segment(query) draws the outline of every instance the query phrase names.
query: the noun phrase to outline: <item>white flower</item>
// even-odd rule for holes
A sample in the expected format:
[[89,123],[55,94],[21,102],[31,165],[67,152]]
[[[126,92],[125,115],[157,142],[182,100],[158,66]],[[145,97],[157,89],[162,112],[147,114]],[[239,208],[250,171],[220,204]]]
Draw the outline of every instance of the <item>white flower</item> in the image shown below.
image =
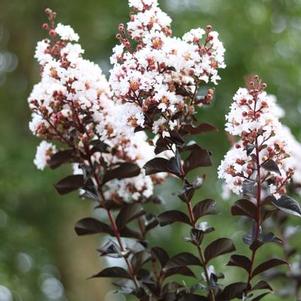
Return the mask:
[[79,39],[79,35],[76,33],[74,31],[71,26],[67,25],[62,25],[64,24],[59,23],[55,29],[55,32],[59,35],[62,40],[69,41],[73,41],[77,42]]
[[50,158],[56,151],[56,147],[52,144],[45,141],[42,141],[37,148],[36,155],[35,154],[34,164],[36,165],[37,169],[43,170],[47,165],[47,162]]

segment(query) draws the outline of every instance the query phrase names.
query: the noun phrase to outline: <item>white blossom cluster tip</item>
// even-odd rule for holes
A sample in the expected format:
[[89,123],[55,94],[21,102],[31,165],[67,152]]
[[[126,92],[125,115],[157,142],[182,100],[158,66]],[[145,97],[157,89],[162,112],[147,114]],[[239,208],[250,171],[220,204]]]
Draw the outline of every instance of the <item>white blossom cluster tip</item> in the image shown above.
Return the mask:
[[278,119],[283,116],[284,112],[276,103],[276,98],[267,94],[263,91],[265,86],[256,78],[251,83],[256,87],[240,88],[235,95],[231,107],[230,112],[227,116],[226,131],[233,136],[239,136],[240,140],[229,150],[218,169],[218,174],[219,178],[224,180],[228,188],[237,195],[243,193],[243,185],[245,181],[258,181],[258,168],[260,168],[260,175],[263,187],[276,197],[278,197],[286,192],[286,186],[291,179],[294,173],[294,168],[290,163],[291,147],[288,142],[283,126]]
[[48,161],[55,152],[56,154],[57,149],[56,148],[52,143],[48,143],[47,141],[40,141],[42,142],[38,145],[34,161],[34,163],[39,170],[44,170],[44,168],[48,165],[47,163]]
[[286,168],[290,168],[294,170],[294,174],[292,176],[292,180],[294,184],[296,187],[296,192],[298,192],[300,196],[301,194],[301,144],[294,136],[291,131],[287,126],[283,126],[282,128],[283,136],[287,140],[285,140],[288,146],[290,154],[290,156],[284,163],[286,167]]
[[[154,133],[163,132],[164,128],[177,127],[174,117],[178,112],[193,111],[193,107],[188,105],[187,98],[192,98],[197,95],[198,89],[201,84],[211,82],[216,84],[220,77],[217,70],[225,68],[224,57],[225,50],[218,36],[218,32],[212,31],[209,27],[205,30],[201,29],[194,29],[187,33],[181,38],[172,37],[172,32],[170,26],[171,20],[158,6],[157,1],[131,0],[130,5],[134,11],[127,26],[120,25],[118,38],[121,44],[114,47],[111,62],[113,66],[109,81],[116,101],[120,103],[129,103],[134,104],[139,108],[140,112],[146,114],[155,110],[161,114],[162,118],[153,128]],[[139,126],[143,121],[138,112],[134,112],[131,119],[139,121]],[[131,40],[127,39],[130,35]]]
[[[32,114],[32,119],[29,126],[33,134],[45,140],[62,143],[67,147],[76,149],[82,152],[93,149],[92,141],[99,140],[110,146],[111,152],[102,156],[99,152],[94,153],[93,160],[101,167],[104,159],[107,165],[123,162],[131,162],[138,163],[140,167],[153,157],[153,148],[148,144],[146,135],[134,133],[134,126],[142,126],[144,121],[143,115],[133,103],[119,104],[112,101],[110,87],[99,66],[81,56],[84,52],[79,44],[71,42],[78,40],[78,36],[71,27],[59,24],[55,29],[55,39],[45,40],[38,43],[35,56],[41,66],[41,81],[35,85],[28,101]],[[160,177],[152,178],[141,173],[138,177],[122,180],[114,180],[107,184],[106,198],[118,198],[125,201],[136,200],[142,197],[148,197],[153,193],[154,181],[159,181]],[[53,145],[43,141],[38,148],[35,163],[40,170],[45,168],[50,157],[56,150]],[[80,164],[74,164],[74,173],[83,173]],[[89,162],[80,162],[84,165]],[[134,113],[136,118],[131,118]]]
[[74,31],[72,27],[68,25],[64,25],[60,23],[56,26],[55,32],[60,36],[61,40],[69,41],[73,41],[78,42],[79,38],[79,35],[76,33]]

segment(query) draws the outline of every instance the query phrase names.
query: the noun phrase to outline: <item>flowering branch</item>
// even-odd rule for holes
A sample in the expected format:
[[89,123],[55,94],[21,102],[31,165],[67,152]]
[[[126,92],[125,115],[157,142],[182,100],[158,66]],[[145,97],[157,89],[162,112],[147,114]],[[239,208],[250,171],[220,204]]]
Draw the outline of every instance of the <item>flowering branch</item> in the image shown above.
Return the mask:
[[[195,115],[205,106],[210,105],[214,97],[213,85],[217,85],[220,79],[219,70],[225,68],[224,57],[225,50],[217,32],[210,26],[190,30],[180,38],[172,36],[171,18],[161,10],[157,0],[128,0],[131,11],[130,21],[125,25],[121,24],[117,36],[119,43],[114,49],[111,59],[112,68],[108,82],[97,65],[83,58],[84,51],[78,43],[79,37],[70,26],[55,23],[56,14],[49,9],[45,10],[50,21],[42,26],[48,32],[49,38],[38,43],[35,56],[41,67],[41,80],[33,89],[28,101],[32,114],[30,128],[34,135],[44,140],[38,146],[34,163],[41,170],[47,167],[56,168],[64,164],[72,164],[73,174],[64,178],[54,186],[61,195],[78,190],[82,198],[91,198],[106,215],[103,220],[90,217],[81,219],[75,226],[76,234],[83,235],[100,233],[110,236],[98,250],[100,256],[106,257],[109,266],[92,277],[119,278],[115,283],[121,293],[133,295],[141,301],[228,301],[236,298],[258,301],[268,294],[272,287],[264,280],[254,283],[254,278],[277,266],[288,264],[283,259],[273,258],[256,265],[258,249],[268,242],[281,244],[285,238],[285,231],[281,229],[279,238],[272,233],[266,233],[266,224],[281,211],[301,217],[300,204],[286,194],[292,180],[296,188],[301,183],[300,146],[289,130],[279,122],[284,112],[276,103],[275,98],[265,93],[266,86],[256,75],[248,80],[247,88],[238,89],[227,118],[226,130],[234,144],[219,167],[219,177],[225,181],[226,188],[243,197],[231,207],[232,215],[246,217],[252,222],[253,228],[243,239],[251,251],[250,257],[239,254],[232,255],[228,265],[244,269],[247,273],[246,281],[221,285],[219,279],[224,276],[216,273],[210,262],[217,257],[236,251],[232,240],[223,237],[207,242],[207,236],[215,229],[199,219],[215,212],[215,201],[210,199],[194,202],[195,192],[203,185],[204,177],[191,178],[191,172],[199,168],[211,166],[211,153],[194,141],[195,136],[217,130],[214,126],[206,122],[200,123]],[[160,246],[153,246],[147,240],[147,234],[159,225],[163,226],[179,223],[189,225],[189,235],[186,240],[194,245],[197,256],[187,251],[171,256]],[[158,216],[145,210],[145,203],[160,204],[159,198],[154,195],[154,187],[164,181],[168,175],[182,182],[182,189],[178,196],[185,205],[185,212],[178,210],[161,211]],[[191,286],[168,279],[176,274],[195,278],[196,284]],[[125,266],[112,266],[111,259],[121,258]],[[197,277],[189,266],[201,268],[202,277]],[[300,283],[300,276],[297,280],[297,290]],[[234,136],[240,137],[236,143]]]
[[[275,99],[264,92],[266,85],[256,76],[248,80],[248,89],[239,89],[231,106],[231,110],[227,117],[226,129],[230,134],[240,136],[241,140],[227,153],[219,168],[219,175],[233,192],[244,195],[244,199],[237,201],[231,209],[233,215],[248,216],[255,224],[249,235],[244,238],[244,242],[248,245],[251,251],[251,258],[241,255],[233,255],[228,265],[243,268],[248,274],[247,283],[241,283],[241,298],[247,297],[252,291],[265,289],[270,290],[270,286],[263,282],[253,285],[252,281],[254,277],[278,265],[286,264],[285,260],[274,258],[255,266],[256,251],[267,242],[282,243],[273,233],[266,234],[262,231],[263,222],[271,216],[278,209],[298,215],[300,211],[300,207],[298,203],[286,195],[286,186],[294,175],[294,169],[290,163],[290,145],[284,141],[283,128],[279,120],[283,113],[276,104]],[[268,293],[262,293],[259,298],[263,297]]]

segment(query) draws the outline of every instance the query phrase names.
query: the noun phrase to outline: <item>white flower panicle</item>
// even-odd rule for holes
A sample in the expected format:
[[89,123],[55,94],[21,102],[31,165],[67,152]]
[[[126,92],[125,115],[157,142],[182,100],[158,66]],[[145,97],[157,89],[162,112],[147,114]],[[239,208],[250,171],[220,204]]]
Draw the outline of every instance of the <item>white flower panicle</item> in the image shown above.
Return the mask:
[[35,156],[34,163],[39,170],[44,170],[44,168],[48,165],[47,163],[48,161],[55,152],[56,154],[56,147],[52,144],[45,141],[42,141],[37,148],[36,154]]
[[263,187],[264,187],[277,198],[286,192],[286,186],[291,179],[294,173],[294,168],[289,164],[291,149],[279,118],[283,116],[284,112],[276,103],[276,98],[265,93],[265,84],[262,84],[258,77],[251,79],[248,88],[240,88],[235,95],[230,109],[230,113],[226,116],[227,121],[226,126],[226,131],[231,135],[240,137],[240,141],[236,143],[231,150],[227,153],[218,170],[219,178],[223,179],[230,190],[237,194],[243,193],[243,185],[245,181],[258,181],[258,168],[260,168],[260,175]]
[[[41,66],[41,81],[35,85],[28,101],[32,114],[32,119],[29,126],[34,135],[49,141],[63,143],[66,147],[74,149],[78,152],[92,154],[92,160],[101,174],[104,163],[106,167],[116,163],[129,162],[135,163],[142,167],[148,161],[153,158],[154,148],[148,144],[146,135],[142,133],[134,133],[134,128],[143,125],[144,121],[143,115],[133,103],[117,104],[110,99],[111,91],[109,85],[99,66],[82,57],[84,51],[79,44],[72,41],[78,41],[79,37],[70,26],[59,24],[55,28],[53,24],[45,26],[52,38],[38,43],[35,56]],[[114,180],[107,183],[106,192],[106,197],[120,201],[138,200],[152,195],[155,181],[160,181],[162,177],[149,177],[141,173],[138,177],[121,180]],[[56,151],[55,147],[44,140],[38,148],[35,163],[40,170],[47,166],[47,162]],[[94,152],[94,141],[100,141],[108,145],[111,153]],[[90,163],[85,159],[74,165],[74,174],[83,173],[83,169]]]
[[[199,85],[211,82],[216,84],[219,79],[218,69],[225,68],[224,57],[225,50],[218,37],[218,33],[213,31],[210,26],[204,29],[194,29],[187,33],[181,38],[172,37],[172,32],[170,26],[171,20],[159,7],[157,1],[130,0],[129,4],[134,10],[127,25],[120,25],[118,37],[120,44],[115,47],[111,59],[113,65],[109,82],[114,94],[114,100],[120,103],[128,103],[135,104],[141,112],[133,112],[131,120],[143,121],[140,114],[146,115],[157,111],[165,121],[160,127],[154,125],[153,129],[155,134],[175,126],[174,117],[178,112],[188,112],[193,115],[195,105],[201,105],[205,102],[211,102],[213,91],[209,91],[205,98],[201,101],[191,104],[187,99],[197,98]],[[127,37],[129,36],[134,42],[133,44]],[[144,120],[145,124],[149,120]]]
[[41,74],[41,81],[35,85],[31,94],[28,100],[30,108],[32,111],[32,120],[30,124],[30,128],[34,135],[45,139],[81,145],[95,138],[95,131],[94,112],[100,112],[103,116],[103,121],[112,102],[109,98],[110,91],[109,86],[99,66],[82,57],[83,50],[79,44],[74,44],[70,41],[77,40],[77,36],[71,27],[60,24],[53,30],[58,33],[59,39],[55,42],[51,40],[46,40],[39,42],[37,48],[35,56],[41,65],[42,69]]

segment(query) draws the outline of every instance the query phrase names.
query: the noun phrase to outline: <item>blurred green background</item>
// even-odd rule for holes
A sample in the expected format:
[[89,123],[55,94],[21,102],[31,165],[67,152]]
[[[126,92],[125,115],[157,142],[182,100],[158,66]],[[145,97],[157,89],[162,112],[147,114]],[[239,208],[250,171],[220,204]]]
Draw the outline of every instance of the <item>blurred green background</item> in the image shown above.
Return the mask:
[[[44,37],[40,26],[45,20],[43,12],[47,6],[58,12],[58,21],[72,26],[81,35],[81,43],[86,52],[86,57],[98,62],[107,74],[109,67],[109,57],[115,42],[116,29],[119,23],[128,21],[127,0],[74,0],[70,1],[56,0],[0,0],[0,208],[0,301],[46,301],[50,300],[89,301],[102,301],[125,300],[121,297],[111,295],[108,281],[85,279],[102,268],[95,251],[99,243],[97,237],[77,238],[72,228],[78,218],[91,214],[91,203],[79,200],[75,194],[70,197],[61,198],[55,192],[52,184],[68,170],[39,172],[32,165],[37,139],[33,138],[28,129],[29,112],[26,100],[34,83],[39,80],[39,69],[33,57],[36,42]],[[220,234],[230,237],[240,246],[243,226],[238,219],[229,219],[230,202],[223,201],[220,195],[221,187],[216,178],[216,167],[229,146],[223,130],[224,117],[236,89],[243,84],[245,74],[256,73],[261,75],[268,84],[268,91],[278,96],[280,104],[288,111],[284,122],[292,128],[296,136],[301,138],[300,123],[301,99],[301,0],[160,0],[161,6],[174,18],[173,27],[175,34],[180,35],[191,28],[211,24],[219,32],[227,50],[226,55],[227,69],[222,72],[222,80],[218,87],[214,104],[200,114],[200,119],[216,124],[220,129],[219,133],[202,137],[201,142],[213,152],[215,166],[207,170],[208,180],[199,197],[211,197],[217,199],[220,210],[219,217],[214,219]],[[186,247],[178,232],[174,234],[169,227],[163,229],[164,244],[174,253]],[[170,182],[162,189],[168,207],[182,206],[173,195],[166,192],[178,190],[174,182]],[[218,271],[223,272],[225,262],[217,260],[215,264]],[[274,253],[281,255],[279,248],[268,248],[268,254]],[[240,279],[234,268],[227,276]],[[282,300],[281,296],[269,296],[265,300]],[[186,229],[179,229],[184,238]],[[291,223],[299,223],[293,217]]]

